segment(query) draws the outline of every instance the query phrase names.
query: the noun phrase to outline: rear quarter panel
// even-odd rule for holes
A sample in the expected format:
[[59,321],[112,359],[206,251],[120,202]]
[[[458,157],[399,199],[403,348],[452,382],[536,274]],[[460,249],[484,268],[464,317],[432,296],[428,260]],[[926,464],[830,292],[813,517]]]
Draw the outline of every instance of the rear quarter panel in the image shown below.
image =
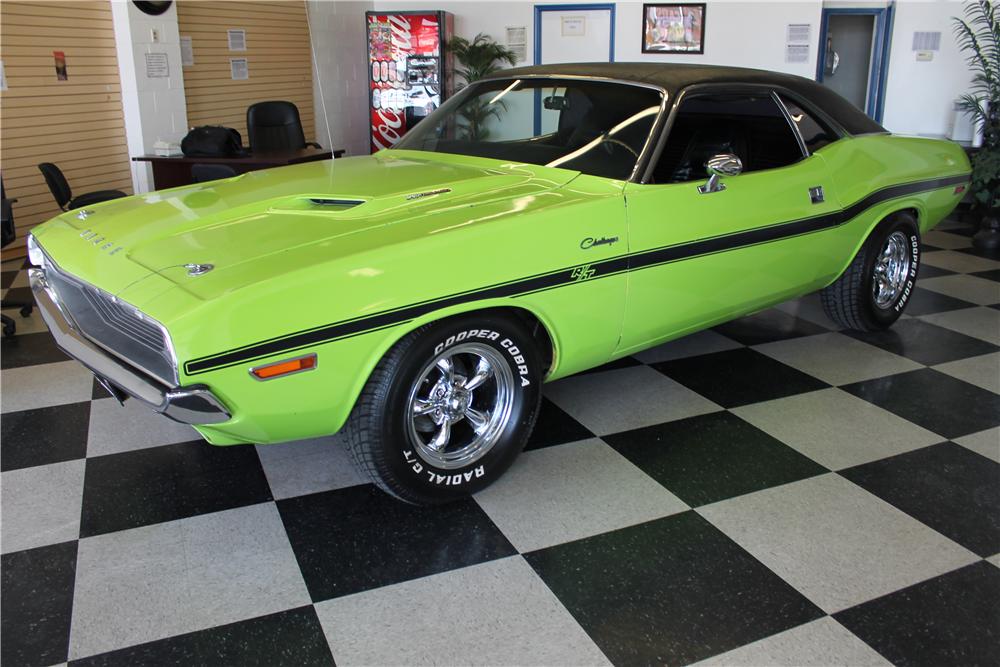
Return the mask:
[[[837,196],[845,209],[873,193],[891,186],[969,174],[971,169],[967,156],[961,146],[949,141],[886,134],[882,135],[864,135],[836,142],[819,151],[828,165]],[[955,192],[955,186],[951,185],[891,199],[867,209],[844,227],[848,245],[834,277],[839,276],[876,225],[894,212],[908,210],[915,211],[921,233],[929,231],[956,207],[964,194]]]

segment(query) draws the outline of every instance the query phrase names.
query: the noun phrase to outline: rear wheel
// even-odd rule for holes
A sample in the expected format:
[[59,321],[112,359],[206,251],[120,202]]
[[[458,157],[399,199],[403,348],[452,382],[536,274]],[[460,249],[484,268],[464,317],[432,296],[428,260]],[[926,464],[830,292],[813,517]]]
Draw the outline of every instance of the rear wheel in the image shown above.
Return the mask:
[[874,230],[845,272],[832,284],[821,291],[821,300],[826,314],[837,323],[845,327],[862,331],[871,331],[889,328],[903,312],[912,294],[920,262],[920,240],[916,221],[910,214],[900,213],[885,221]]
[[477,313],[422,327],[402,339],[380,361],[361,394],[344,430],[356,465],[383,490],[409,503],[436,504],[463,497],[484,488],[502,475],[523,448],[536,419],[540,400],[541,364],[530,334],[517,319],[492,313]]

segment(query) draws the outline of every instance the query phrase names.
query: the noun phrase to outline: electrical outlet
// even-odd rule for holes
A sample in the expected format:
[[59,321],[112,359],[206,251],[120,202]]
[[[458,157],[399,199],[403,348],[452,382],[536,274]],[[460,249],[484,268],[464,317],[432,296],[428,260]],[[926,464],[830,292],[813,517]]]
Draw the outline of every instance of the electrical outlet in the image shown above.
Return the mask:
[[151,43],[160,43],[160,30],[157,28],[150,28],[150,33]]

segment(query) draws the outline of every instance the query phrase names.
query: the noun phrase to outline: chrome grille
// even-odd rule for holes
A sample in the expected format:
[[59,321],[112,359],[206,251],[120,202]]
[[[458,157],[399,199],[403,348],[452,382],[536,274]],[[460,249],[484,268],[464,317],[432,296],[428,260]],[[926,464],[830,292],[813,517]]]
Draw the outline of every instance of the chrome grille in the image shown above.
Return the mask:
[[110,294],[64,272],[50,260],[45,265],[46,281],[57,298],[58,304],[75,327],[85,336],[115,356],[169,385],[176,385],[177,377],[169,340],[163,327],[133,307]]

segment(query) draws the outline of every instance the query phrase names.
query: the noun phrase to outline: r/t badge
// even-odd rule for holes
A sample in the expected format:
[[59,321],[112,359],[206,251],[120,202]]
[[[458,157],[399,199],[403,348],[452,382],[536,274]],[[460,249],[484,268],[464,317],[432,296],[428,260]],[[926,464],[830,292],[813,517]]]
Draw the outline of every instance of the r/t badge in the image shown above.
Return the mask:
[[595,275],[596,271],[588,264],[573,269],[571,273],[571,279],[574,281],[579,282],[587,280],[591,278]]

